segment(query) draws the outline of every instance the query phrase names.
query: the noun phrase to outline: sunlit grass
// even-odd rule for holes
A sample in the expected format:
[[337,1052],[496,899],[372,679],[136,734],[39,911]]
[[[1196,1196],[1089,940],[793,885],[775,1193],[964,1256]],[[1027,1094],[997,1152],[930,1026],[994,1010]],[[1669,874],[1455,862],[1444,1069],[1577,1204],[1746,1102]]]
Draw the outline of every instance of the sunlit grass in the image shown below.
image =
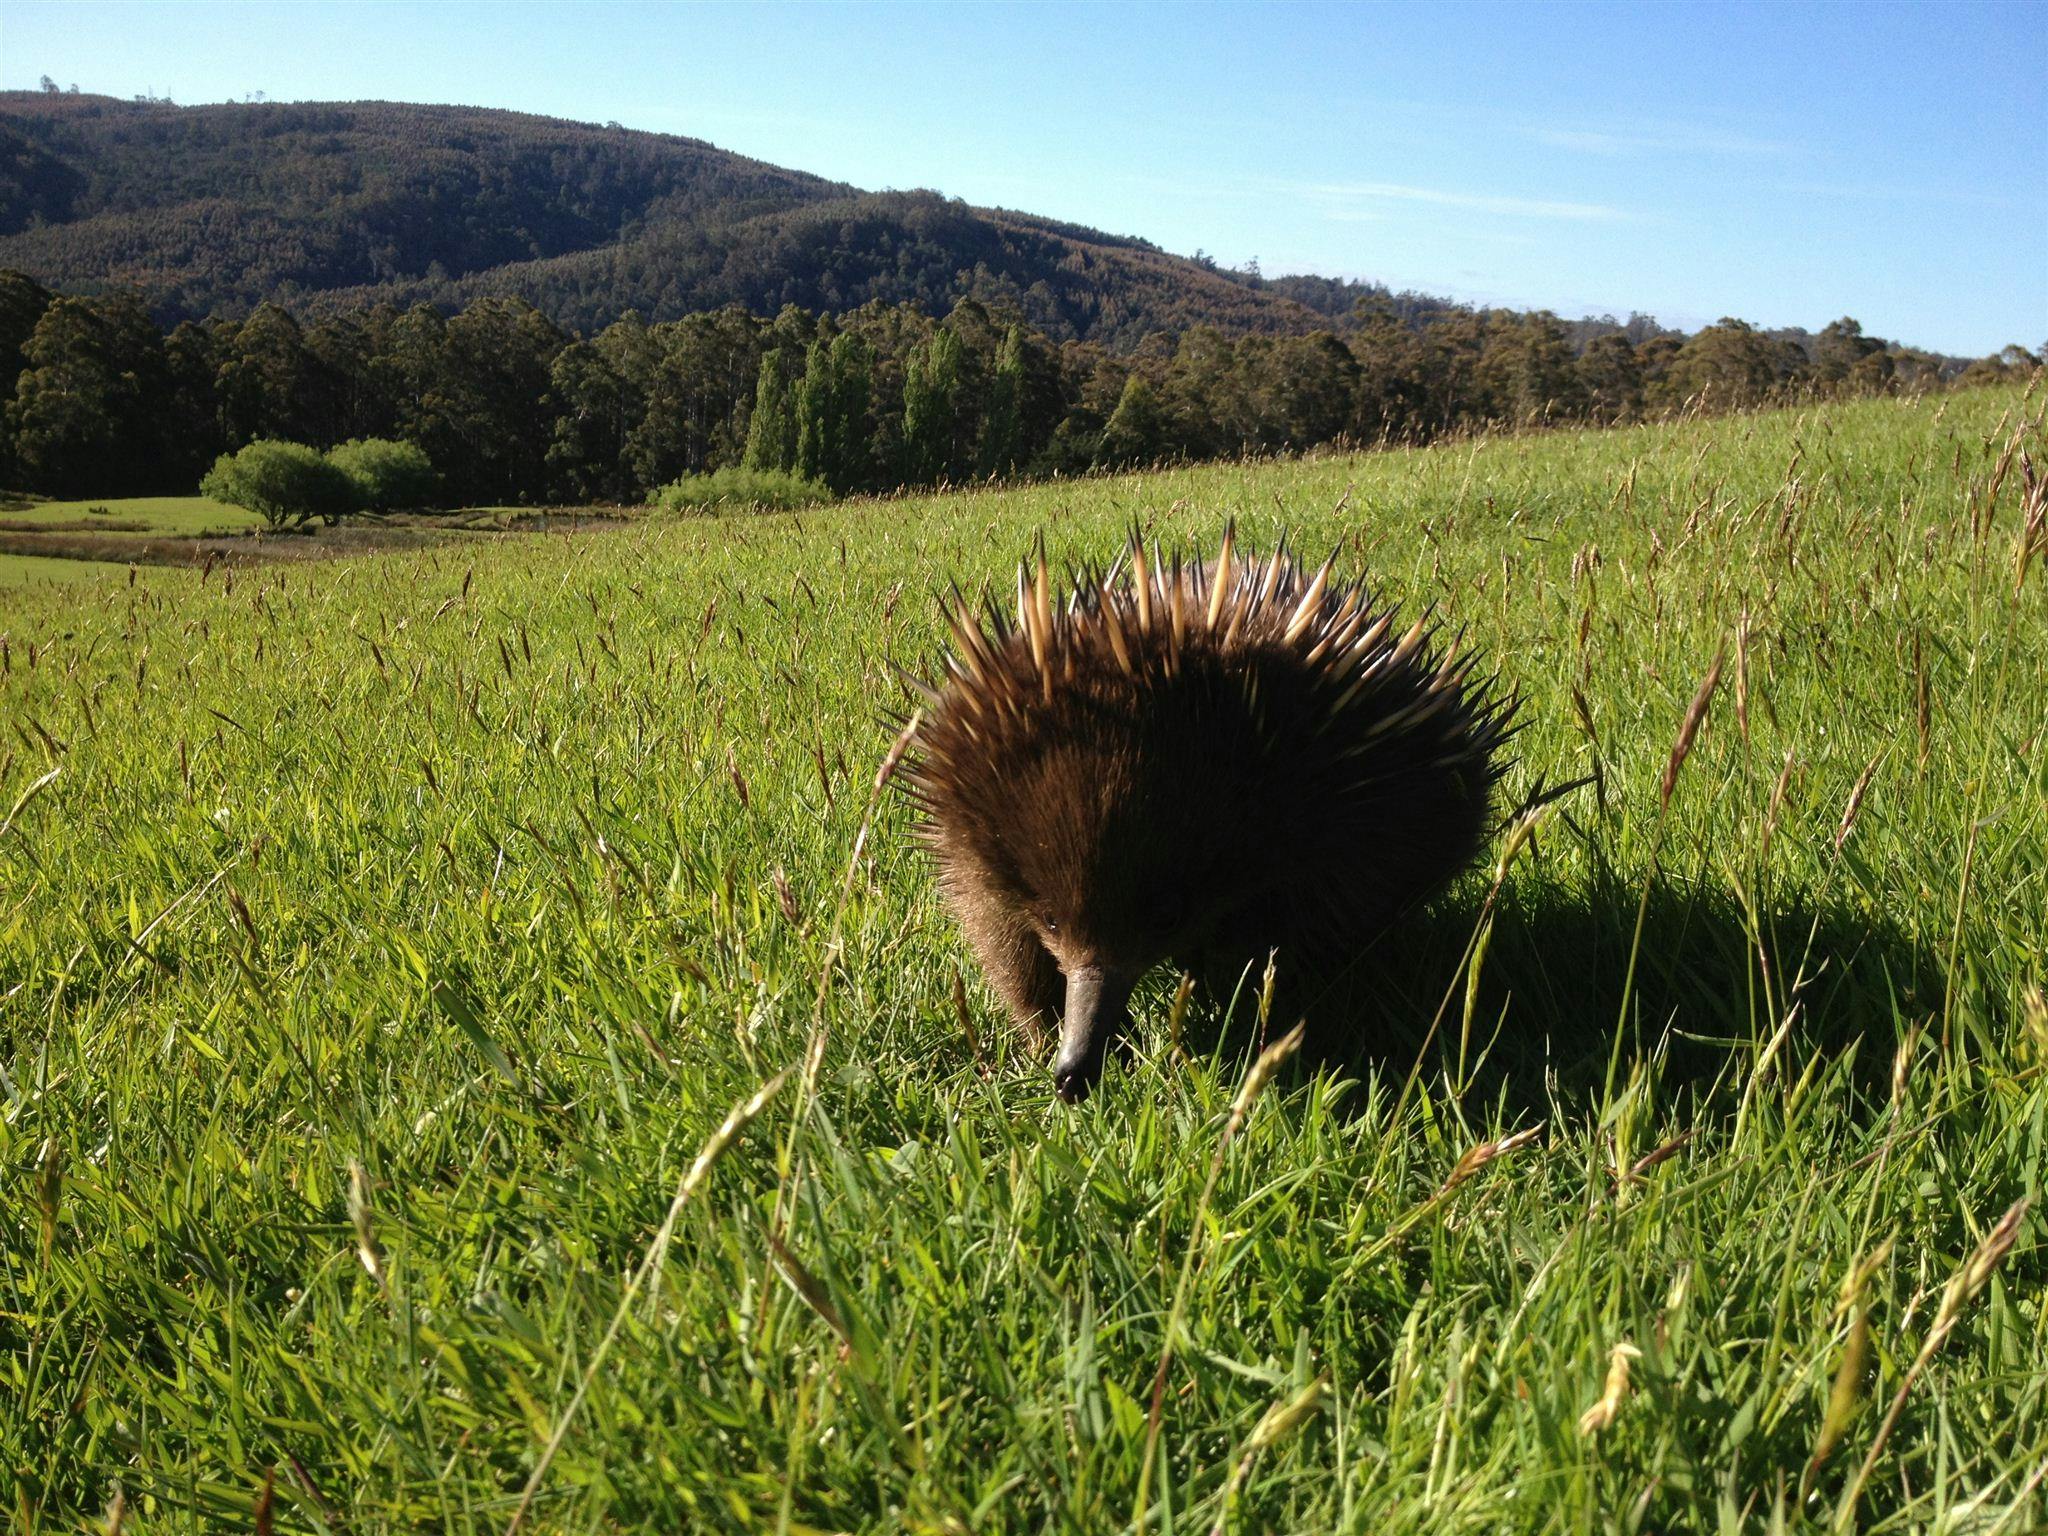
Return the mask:
[[186,536],[236,532],[263,526],[260,515],[207,497],[197,495],[45,501],[14,509],[0,508],[0,524],[18,524],[28,528],[53,524],[84,531],[95,529]]
[[[2039,1530],[2048,1441],[2040,1190],[2048,1129],[2048,600],[2027,548],[2017,432],[2041,461],[2040,398],[2007,391],[1274,465],[1232,466],[263,568],[8,591],[0,606],[0,1477],[16,1524],[76,1530],[120,1499],[125,1529],[939,1531]],[[935,588],[1001,579],[1042,528],[1055,556],[1107,555],[1130,524],[1210,543],[1233,514],[1246,542],[1330,546],[1484,644],[1527,701],[1509,797],[1591,776],[1375,960],[1381,996],[1353,1058],[1290,1063],[1224,1141],[1252,1042],[1198,1001],[1175,1052],[1166,976],[1139,998],[1139,1057],[1070,1111],[979,984],[906,836],[906,807],[871,795],[897,663],[936,646]],[[1722,649],[1723,672],[1664,808],[1673,741]],[[727,1116],[789,1070],[748,1124]],[[1995,1253],[2002,1214],[2034,1201]]]
[[103,581],[117,573],[125,576],[126,566],[102,561],[82,561],[48,557],[18,555],[0,552],[0,588],[53,582],[66,584]]

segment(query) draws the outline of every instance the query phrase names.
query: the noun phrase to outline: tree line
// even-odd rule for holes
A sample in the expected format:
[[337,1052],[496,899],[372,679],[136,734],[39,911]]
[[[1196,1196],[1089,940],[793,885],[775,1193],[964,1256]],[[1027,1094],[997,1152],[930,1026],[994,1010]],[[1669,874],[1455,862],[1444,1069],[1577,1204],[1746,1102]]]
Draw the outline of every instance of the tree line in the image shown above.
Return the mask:
[[[1646,327],[1570,327],[1552,314],[1451,308],[1421,319],[1369,297],[1343,334],[1233,335],[1208,327],[1148,337],[1130,354],[1048,336],[971,298],[936,320],[913,305],[872,302],[834,316],[789,306],[768,320],[733,306],[652,325],[630,315],[588,336],[569,332],[520,299],[483,298],[458,311],[385,305],[305,323],[278,305],[162,330],[132,295],[55,295],[20,273],[0,272],[0,486],[65,497],[189,491],[218,456],[264,438],[328,449],[354,440],[404,440],[427,453],[450,504],[636,502],[676,479],[732,467],[797,474],[842,494],[1346,444],[1414,443],[1490,425],[1628,422],[1696,403],[1723,409],[1812,393],[1924,389],[1956,373],[1948,361],[1866,335],[1848,318],[1798,341],[1728,318],[1685,338]],[[1971,381],[2038,366],[2035,355],[2015,346],[1960,373]]]

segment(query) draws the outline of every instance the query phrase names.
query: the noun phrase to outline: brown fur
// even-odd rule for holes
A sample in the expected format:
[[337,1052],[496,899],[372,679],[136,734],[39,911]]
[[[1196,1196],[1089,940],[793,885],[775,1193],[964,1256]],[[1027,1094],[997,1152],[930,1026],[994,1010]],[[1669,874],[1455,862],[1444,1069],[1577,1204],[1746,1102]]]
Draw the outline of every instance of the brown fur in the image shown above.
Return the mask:
[[1136,543],[1108,578],[1084,571],[1056,595],[1042,559],[1018,575],[1017,619],[946,605],[956,645],[912,735],[900,779],[925,812],[922,835],[936,856],[942,891],[996,989],[1020,1024],[1060,1025],[1057,1087],[1070,1100],[1087,1093],[1125,1016],[1130,988],[1146,970],[1167,959],[1203,974],[1233,976],[1275,948],[1295,975],[1338,971],[1400,914],[1439,889],[1478,852],[1487,830],[1496,751],[1513,707],[1468,684],[1472,661],[1435,653],[1423,622],[1402,628],[1356,584],[1330,584],[1330,566],[1305,574],[1281,552],[1262,562],[1238,554],[1228,533],[1214,562],[1159,561]]

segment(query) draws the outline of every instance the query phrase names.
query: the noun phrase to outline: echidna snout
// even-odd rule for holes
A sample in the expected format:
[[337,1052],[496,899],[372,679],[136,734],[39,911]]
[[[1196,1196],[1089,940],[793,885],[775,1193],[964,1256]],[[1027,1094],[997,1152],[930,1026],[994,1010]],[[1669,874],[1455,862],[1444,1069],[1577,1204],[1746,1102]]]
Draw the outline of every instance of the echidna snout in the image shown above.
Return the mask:
[[1065,985],[1058,1045],[1053,1071],[1056,1093],[1071,1104],[1085,1098],[1101,1075],[1105,1054],[1128,1022],[1128,998],[1141,970],[1134,974],[1135,967],[1097,964],[1080,964],[1063,971]]
[[1022,1026],[1058,1030],[1054,1087],[1069,1102],[1087,1095],[1127,1018],[1130,992],[1145,972],[1166,959],[1205,976],[1233,976],[1277,948],[1304,999],[1318,992],[1315,978],[1344,970],[1391,921],[1442,886],[1475,855],[1485,835],[1498,748],[1514,707],[1471,679],[1475,659],[1435,645],[1424,621],[1400,628],[1360,583],[1332,582],[1332,562],[1305,573],[1279,549],[1262,561],[1241,555],[1228,531],[1213,562],[1157,556],[1136,540],[1111,572],[1077,571],[1056,595],[1043,558],[1018,573],[1014,620],[989,605],[976,617],[957,596],[943,606],[954,644],[936,681],[916,685],[925,702],[897,778],[924,811],[920,834],[935,856],[942,891],[994,987]]

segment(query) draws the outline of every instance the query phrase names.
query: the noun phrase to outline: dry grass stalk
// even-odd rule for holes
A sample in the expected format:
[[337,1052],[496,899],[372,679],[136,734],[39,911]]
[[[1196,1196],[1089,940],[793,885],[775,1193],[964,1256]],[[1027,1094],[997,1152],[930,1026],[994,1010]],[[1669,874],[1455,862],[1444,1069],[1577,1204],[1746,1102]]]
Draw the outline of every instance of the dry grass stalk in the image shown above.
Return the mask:
[[787,1175],[779,1186],[769,1229],[778,1234],[788,1231],[790,1190],[800,1181],[800,1165],[795,1149],[797,1128],[813,1103],[829,1035],[826,1023],[826,1005],[843,950],[845,914],[883,793],[905,758],[923,718],[921,711],[912,711],[878,767],[844,870],[831,918],[813,1002],[812,1027],[799,1082],[799,1103],[782,1146],[780,1162]]
[[514,1536],[523,1523],[532,1502],[639,1293],[664,1262],[673,1232],[684,1208],[708,1178],[711,1169],[786,1083],[793,1069],[785,1068],[732,1110],[708,1140],[681,1179],[660,1227],[620,1298],[612,1318],[527,1481],[507,1530],[507,1536]]
[[1922,636],[1921,632],[1916,629],[1913,642],[1916,700],[1917,769],[1923,774],[1928,765],[1931,749],[1931,697]]
[[1781,815],[1783,804],[1795,763],[1794,753],[1788,750],[1784,763],[1774,785],[1760,839],[1758,861],[1760,866],[1767,863],[1772,840]]
[[[835,906],[814,1004],[814,1041],[811,1055],[821,1058],[824,1034],[823,1023],[824,1006],[843,945],[843,918],[882,794],[900,766],[922,720],[922,712],[912,712],[876,771],[867,805],[846,865]],[[815,1068],[807,1063],[804,1082],[805,1099],[808,1103],[815,1080]]]
[[358,1257],[364,1268],[380,1288],[388,1290],[389,1284],[383,1261],[382,1251],[375,1237],[368,1174],[359,1160],[351,1159],[348,1165],[347,1209],[354,1232]]
[[1248,1072],[1235,1099],[1212,1165],[1210,1183],[1211,1189],[1220,1170],[1224,1153],[1270,1080],[1284,1063],[1298,1050],[1305,1036],[1305,1024],[1298,1024],[1264,1050]]
[[1830,1396],[1812,1454],[1802,1475],[1801,1498],[1810,1493],[1818,1473],[1854,1419],[1860,1403],[1862,1379],[1866,1368],[1870,1332],[1868,1292],[1869,1280],[1889,1257],[1893,1243],[1888,1239],[1873,1252],[1860,1258],[1845,1276],[1835,1313],[1847,1312],[1852,1319],[1831,1386]]
[[275,1466],[265,1466],[263,1479],[253,1510],[253,1522],[256,1536],[274,1536]]
[[1525,847],[1535,846],[1536,835],[1551,813],[1551,806],[1560,791],[1534,793],[1510,829],[1459,966],[1443,996],[1396,1099],[1394,1114],[1397,1118],[1420,1078],[1427,1052],[1447,1014],[1458,987],[1457,974],[1466,976],[1467,1024],[1476,998],[1476,970],[1490,941],[1492,915],[1513,861]]
[[1191,1236],[1165,1329],[1164,1342],[1152,1385],[1146,1440],[1131,1529],[1143,1529],[1149,1507],[1149,1493],[1162,1426],[1166,1385],[1176,1339],[1182,1326],[1187,1294],[1206,1223],[1206,1214],[1223,1167],[1228,1148],[1269,1081],[1300,1046],[1305,1035],[1305,1024],[1299,1023],[1263,1051],[1249,1071],[1233,1103],[1197,1205]]
[[1604,761],[1599,738],[1594,724],[1590,705],[1578,684],[1574,682],[1569,687],[1576,720],[1585,736],[1592,755],[1592,774],[1599,811],[1604,815],[1606,807],[1604,776]]
[[2031,983],[2023,992],[2022,999],[2024,1038],[2030,1048],[2038,1066],[2048,1066],[2048,1002],[2040,985]]
[[1810,1491],[1820,1470],[1854,1418],[1860,1403],[1862,1379],[1866,1368],[1870,1332],[1868,1304],[1858,1301],[1831,1386],[1829,1398],[1811,1456],[1802,1476],[1802,1494]]
[[1540,1124],[1497,1140],[1476,1145],[1462,1155],[1440,1187],[1436,1198],[1443,1198],[1495,1160],[1530,1145],[1540,1137],[1543,1128]]
[[1891,1098],[1895,1106],[1903,1102],[1917,1047],[1924,1028],[1916,1023],[1910,1027],[1896,1048],[1891,1081]]
[[803,925],[801,911],[795,899],[786,874],[780,865],[771,872],[771,881],[782,916],[791,927],[800,929]]
[[1711,701],[1719,683],[1726,654],[1725,641],[1717,650],[1713,661],[1686,713],[1668,759],[1661,785],[1660,812],[1667,809],[1681,771],[1692,749],[1698,733],[1707,716]]
[[961,971],[957,965],[951,971],[951,999],[956,1019],[973,1058],[979,1064],[983,1063],[983,1052],[979,1035],[973,1020]]
[[1696,1129],[1689,1128],[1639,1157],[1630,1165],[1625,1176],[1630,1182],[1640,1182],[1648,1171],[1675,1156],[1696,1134]]
[[42,1261],[47,1265],[54,1249],[61,1203],[64,1160],[62,1146],[55,1136],[46,1136],[39,1159],[36,1184]]
[[1268,1029],[1277,982],[1277,950],[1269,952],[1263,976],[1257,1013],[1258,1037],[1262,1052],[1268,1037]]
[[51,769],[29,785],[18,798],[4,819],[0,819],[0,836],[4,836],[12,827],[20,813],[36,795],[46,788],[62,774],[62,766]]
[[1535,1143],[1544,1128],[1540,1125],[1473,1148],[1463,1155],[1438,1190],[1412,1208],[1358,1255],[1354,1262],[1362,1267],[1399,1243],[1405,1235],[1446,1200],[1459,1187],[1487,1165],[1500,1157]]
[[1223,1490],[1219,1514],[1209,1536],[1223,1536],[1235,1507],[1236,1500],[1256,1456],[1288,1435],[1309,1418],[1320,1411],[1329,1386],[1329,1373],[1325,1370],[1293,1397],[1271,1404],[1255,1426]]
[[2025,458],[2020,446],[2026,433],[2024,418],[2009,436],[1995,464],[1983,498],[1981,516],[1983,530],[1989,531],[1996,503],[2016,455]]
[[2030,564],[2036,555],[2048,550],[2048,481],[2038,477],[2030,456],[2021,453],[2022,479],[2021,528],[2018,537],[2015,556],[2014,591],[2016,597],[2023,586]]
[[[1516,819],[1509,830],[1495,864],[1489,889],[1489,905],[1503,887],[1515,861],[1525,848],[1531,847],[1552,814],[1552,805],[1558,792],[1535,799]],[[1585,781],[1581,780],[1564,788],[1582,787]]]
[[244,900],[231,882],[225,886],[225,899],[232,913],[248,937],[252,948],[259,951],[262,947],[259,934]]
[[821,1319],[839,1340],[843,1349],[850,1353],[855,1352],[854,1337],[842,1315],[823,1286],[774,1233],[767,1234],[774,1265],[792,1291],[816,1315]]
[[1736,669],[1734,702],[1740,736],[1746,747],[1750,738],[1748,705],[1749,699],[1748,674],[1748,660],[1751,617],[1745,605],[1739,620],[1736,635]]
[[1907,1370],[1882,1422],[1837,1511],[1836,1530],[1852,1528],[1855,1509],[1861,1493],[1903,1411],[1913,1385],[1949,1336],[1971,1301],[1981,1292],[2014,1243],[2031,1201],[2024,1196],[2012,1204],[1951,1279],[1920,1350]]
[[1185,1018],[1196,984],[1192,974],[1183,973],[1179,979],[1174,999],[1169,1011],[1168,1024],[1168,1036],[1171,1049],[1177,1053],[1184,1053],[1183,1036]]
[[1872,757],[1853,787],[1834,838],[1834,849],[1838,855],[1854,827],[1865,795],[1874,776],[1888,749],[1881,748]]

